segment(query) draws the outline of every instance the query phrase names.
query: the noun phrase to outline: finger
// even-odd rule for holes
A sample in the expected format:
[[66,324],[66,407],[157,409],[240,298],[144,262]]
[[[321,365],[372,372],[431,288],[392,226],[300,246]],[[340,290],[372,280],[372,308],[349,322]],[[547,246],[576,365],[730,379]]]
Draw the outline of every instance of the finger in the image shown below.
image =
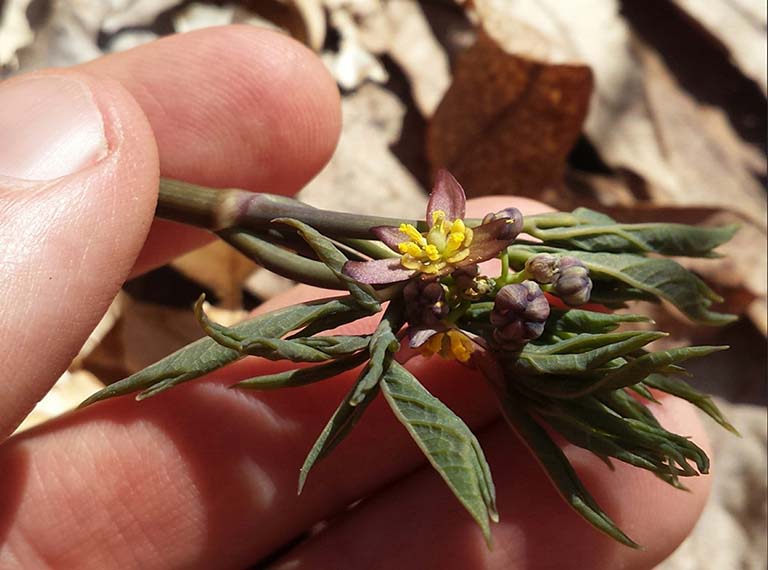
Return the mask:
[[[85,64],[82,68],[97,76],[118,80],[136,99],[149,119],[157,141],[162,175],[212,187],[233,187],[289,195],[295,193],[314,176],[331,156],[340,132],[339,96],[335,83],[317,57],[299,43],[281,34],[249,26],[227,26],[206,29],[170,37]],[[168,222],[157,222],[137,264],[137,271],[161,264],[176,255],[210,239],[209,234]]]
[[[589,490],[615,521],[646,549],[639,552],[622,545],[595,530],[566,505],[535,460],[503,422],[499,421],[481,434],[480,441],[487,454],[497,488],[500,523],[492,526],[493,550],[487,547],[480,531],[434,471],[427,466],[336,519],[330,526],[300,545],[275,566],[275,570],[326,568],[397,568],[405,570],[426,568],[507,570],[570,569],[611,570],[617,568],[636,570],[653,568],[675,550],[692,529],[703,508],[709,491],[710,476],[685,480],[692,492],[681,492],[664,483],[648,472],[620,463],[611,472],[601,461],[582,449],[567,445],[565,451]],[[693,407],[681,400],[663,397],[663,406],[651,406],[657,416],[669,430],[693,436],[696,442],[708,448],[706,434]]]
[[0,296],[5,300],[0,316],[0,344],[3,348],[2,397],[0,401],[0,440],[12,431],[70,363],[124,281],[146,237],[155,207],[158,179],[158,156],[149,124],[134,99],[117,83],[70,71],[63,70],[26,76],[0,83],[0,132],[14,134],[0,140]]

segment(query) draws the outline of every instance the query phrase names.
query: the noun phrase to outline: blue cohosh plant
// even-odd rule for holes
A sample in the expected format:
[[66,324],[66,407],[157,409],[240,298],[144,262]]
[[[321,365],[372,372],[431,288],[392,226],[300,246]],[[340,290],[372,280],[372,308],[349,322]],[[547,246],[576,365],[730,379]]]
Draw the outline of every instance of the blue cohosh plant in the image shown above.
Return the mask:
[[[489,539],[491,521],[498,521],[492,477],[477,440],[464,423],[420,384],[404,365],[413,355],[451,359],[482,372],[496,393],[505,419],[535,455],[563,498],[591,524],[627,546],[638,546],[610,520],[591,496],[546,428],[558,432],[567,440],[594,453],[609,464],[615,459],[650,471],[669,484],[684,489],[680,479],[708,472],[708,457],[693,441],[664,429],[644,402],[654,401],[654,389],[688,400],[730,431],[735,431],[707,396],[686,383],[682,362],[726,348],[703,346],[652,351],[646,346],[666,333],[646,330],[619,330],[624,323],[647,321],[643,316],[605,312],[633,300],[669,302],[694,322],[720,326],[735,318],[709,309],[719,298],[704,282],[667,256],[713,257],[715,248],[732,237],[735,227],[701,228],[676,224],[622,224],[587,208],[525,217],[515,207],[487,214],[482,220],[465,219],[465,193],[451,175],[441,170],[429,200],[425,221],[397,220],[323,211],[286,198],[234,190],[214,190],[168,180],[162,182],[157,216],[206,228],[268,269],[295,280],[348,293],[279,309],[232,327],[217,325],[204,314],[202,298],[194,309],[207,336],[92,396],[85,404],[137,391],[139,401],[249,355],[312,365],[244,380],[234,388],[264,390],[301,386],[333,377],[343,371],[360,368],[358,378],[312,447],[298,476],[301,490],[312,467],[340,442],[379,393]],[[381,311],[381,319],[372,334],[338,335],[327,331]],[[478,264],[497,257],[502,267],[488,276]]]

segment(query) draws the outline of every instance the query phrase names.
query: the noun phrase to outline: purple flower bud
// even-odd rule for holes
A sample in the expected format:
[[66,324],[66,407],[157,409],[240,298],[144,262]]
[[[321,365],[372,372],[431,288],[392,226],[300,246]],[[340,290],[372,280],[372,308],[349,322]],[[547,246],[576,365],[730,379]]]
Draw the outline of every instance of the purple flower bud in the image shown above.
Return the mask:
[[551,254],[543,253],[528,258],[525,265],[525,269],[535,281],[542,284],[546,284],[550,283],[554,280],[559,267],[560,258]]
[[490,318],[491,324],[495,327],[494,338],[499,344],[516,346],[537,338],[542,334],[547,319],[550,313],[549,303],[538,284],[533,281],[528,280],[519,284],[505,285],[497,294],[494,306]]
[[509,220],[507,224],[503,226],[503,230],[496,238],[503,240],[512,240],[523,230],[523,215],[517,208],[509,207],[494,213],[487,213],[484,217],[481,224],[486,224],[501,219]]
[[406,305],[406,312],[408,320],[412,325],[435,325],[448,314],[450,308],[446,298],[446,288],[436,280],[429,281],[418,279],[408,283],[403,292]]
[[566,303],[572,306],[581,305],[589,301],[593,285],[589,275],[589,271],[585,264],[580,260],[571,256],[563,256],[560,260],[560,267],[554,282],[554,292]]
[[460,298],[470,300],[475,300],[479,299],[493,291],[495,287],[495,281],[487,276],[479,275],[479,267],[475,265],[460,268],[452,273],[456,287],[456,292]]

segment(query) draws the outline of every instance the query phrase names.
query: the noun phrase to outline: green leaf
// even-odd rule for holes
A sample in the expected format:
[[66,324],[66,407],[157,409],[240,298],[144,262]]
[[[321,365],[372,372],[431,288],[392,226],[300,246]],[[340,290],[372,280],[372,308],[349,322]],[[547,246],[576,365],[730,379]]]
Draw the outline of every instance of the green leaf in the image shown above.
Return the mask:
[[346,289],[345,284],[324,263],[303,257],[267,241],[258,236],[239,228],[231,228],[217,232],[220,238],[258,264],[275,273],[292,280],[319,287],[331,289]]
[[599,530],[623,544],[636,549],[642,548],[626,535],[603,511],[581,482],[566,456],[545,431],[529,414],[519,396],[495,383],[493,383],[502,404],[503,413],[506,420],[534,455],[566,502],[589,523]]
[[651,374],[643,381],[649,386],[686,400],[700,409],[720,425],[736,435],[740,435],[736,428],[731,424],[728,421],[709,396],[695,389],[682,379],[658,374]]
[[358,303],[362,307],[374,313],[381,310],[381,306],[374,290],[370,285],[358,282],[342,272],[342,268],[348,259],[333,243],[330,239],[324,236],[310,226],[298,220],[289,218],[277,218],[275,222],[283,223],[295,228],[323,262],[328,266],[337,278],[345,284],[351,295]]
[[401,301],[393,300],[389,305],[377,327],[371,337],[369,347],[370,359],[364,371],[360,380],[356,385],[350,401],[352,405],[356,405],[364,399],[366,393],[377,385],[390,365],[393,354],[397,352],[400,346],[396,336],[404,322],[404,310]]
[[711,257],[715,248],[730,240],[738,229],[737,225],[712,228],[699,227],[681,224],[663,223],[618,224],[609,216],[584,208],[578,208],[572,212],[572,225],[546,228],[537,228],[534,215],[533,227],[527,230],[529,234],[552,246],[595,252],[634,253],[655,253],[672,256]]
[[577,309],[561,310],[553,308],[546,325],[547,329],[554,332],[597,333],[607,333],[614,330],[624,323],[637,322],[650,322],[649,318],[643,315],[604,313]]
[[427,391],[412,374],[396,362],[392,362],[381,383],[382,391],[392,410],[433,466],[481,528],[486,539],[490,543],[490,521],[498,522],[498,517],[495,502],[495,491],[488,465],[479,443],[466,424],[441,402]]
[[665,369],[668,365],[694,358],[705,356],[728,348],[720,346],[696,346],[678,348],[646,354],[611,369],[597,369],[595,374],[586,375],[582,377],[553,375],[539,379],[535,377],[523,377],[516,379],[528,388],[546,396],[559,399],[575,399],[602,391],[616,390],[645,381],[649,375]]
[[616,389],[632,385],[642,381],[647,381],[647,377],[654,372],[669,365],[704,356],[727,349],[727,346],[694,346],[670,349],[646,354],[629,362],[624,366],[607,374],[592,388],[597,389]]
[[543,252],[575,256],[585,263],[590,272],[590,276],[596,283],[601,280],[618,281],[625,285],[667,300],[673,304],[692,320],[703,324],[718,325],[726,324],[735,320],[736,316],[713,312],[708,309],[719,297],[698,278],[676,262],[670,259],[648,258],[634,254],[594,253],[578,251],[571,251],[542,246],[513,246],[509,248],[510,254],[519,265],[532,255]]
[[329,454],[348,434],[361,417],[366,408],[375,398],[379,391],[379,385],[377,384],[363,393],[363,398],[355,405],[350,401],[356,392],[357,385],[363,380],[362,373],[332,416],[313,445],[300,470],[298,489],[298,493],[301,493],[311,470],[314,465]]
[[[86,406],[98,401],[142,390],[137,399],[143,399],[157,394],[162,391],[215,370],[239,359],[243,356],[237,351],[219,344],[211,338],[205,337],[190,344],[142,370],[101,390],[83,402],[80,407]],[[279,338],[320,318],[358,311],[358,304],[347,296],[336,298],[319,300],[279,309],[244,322],[228,330],[240,339],[250,336],[259,336],[271,338]]]
[[[658,424],[655,418],[649,422],[644,416],[639,419],[618,415],[595,398],[588,397],[577,400],[554,402],[538,409],[544,414],[552,414],[560,418],[573,418],[610,437],[620,446],[638,455],[656,454],[662,462],[672,467],[679,465],[679,472],[671,472],[667,469],[652,470],[658,474],[693,476],[708,472],[709,461],[704,451],[688,439],[668,431]],[[689,459],[697,465],[698,472],[688,463]]]
[[549,346],[526,346],[514,362],[515,369],[527,374],[576,374],[599,367],[618,357],[629,354],[653,341],[666,336],[666,333],[652,332],[630,331],[629,332],[600,334],[596,335],[582,334]]
[[[611,467],[610,458],[614,458],[634,466],[654,472],[661,470],[670,471],[670,467],[652,457],[626,449],[612,439],[577,418],[556,416],[558,417],[547,417],[547,422],[571,443],[577,446],[592,452]],[[670,472],[669,475],[676,475]]]
[[286,340],[259,336],[250,337],[239,334],[233,327],[225,327],[210,320],[204,312],[203,307],[204,295],[195,304],[195,314],[203,330],[216,342],[241,354],[261,357],[273,360],[289,360],[293,362],[323,362],[340,355],[350,354],[368,347],[369,341],[369,336],[345,336],[333,335],[314,337],[301,337]]
[[282,388],[289,388],[302,386],[333,377],[341,373],[361,365],[368,357],[367,351],[335,360],[331,362],[315,366],[289,370],[277,373],[249,378],[232,385],[231,388],[238,388],[260,390],[270,390]]

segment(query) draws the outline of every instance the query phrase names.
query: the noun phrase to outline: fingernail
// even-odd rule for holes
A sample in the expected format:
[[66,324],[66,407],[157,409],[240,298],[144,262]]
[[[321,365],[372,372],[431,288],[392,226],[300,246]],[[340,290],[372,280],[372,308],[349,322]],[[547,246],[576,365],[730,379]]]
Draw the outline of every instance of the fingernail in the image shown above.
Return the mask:
[[22,79],[0,84],[0,175],[21,179],[45,181],[72,174],[96,163],[107,155],[108,147],[102,115],[89,88],[83,83],[73,78],[47,75]]

